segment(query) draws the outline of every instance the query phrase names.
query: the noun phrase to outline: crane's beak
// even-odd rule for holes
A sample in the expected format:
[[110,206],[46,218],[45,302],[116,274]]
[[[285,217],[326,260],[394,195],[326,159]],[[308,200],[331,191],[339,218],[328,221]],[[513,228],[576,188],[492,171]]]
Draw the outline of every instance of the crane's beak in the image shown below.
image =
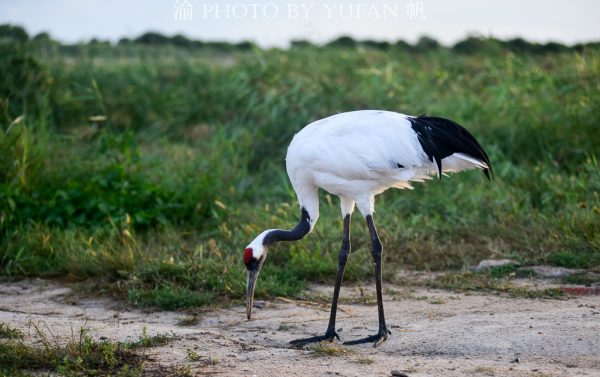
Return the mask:
[[265,253],[256,261],[249,266],[248,267],[246,299],[247,319],[250,320],[252,312],[253,304],[253,299],[256,283],[257,278],[264,262],[265,258]]

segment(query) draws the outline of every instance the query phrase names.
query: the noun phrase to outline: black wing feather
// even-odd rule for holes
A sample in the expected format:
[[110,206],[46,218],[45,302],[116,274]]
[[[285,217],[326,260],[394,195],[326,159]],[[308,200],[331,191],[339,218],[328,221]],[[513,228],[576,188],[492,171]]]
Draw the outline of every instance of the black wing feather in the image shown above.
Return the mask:
[[417,133],[418,139],[421,145],[431,162],[435,162],[437,164],[440,180],[442,171],[442,159],[456,153],[462,153],[487,164],[488,168],[483,171],[489,181],[493,178],[492,166],[486,153],[474,137],[462,126],[451,120],[439,117],[422,115],[417,117],[409,117],[408,119],[411,123],[412,129]]

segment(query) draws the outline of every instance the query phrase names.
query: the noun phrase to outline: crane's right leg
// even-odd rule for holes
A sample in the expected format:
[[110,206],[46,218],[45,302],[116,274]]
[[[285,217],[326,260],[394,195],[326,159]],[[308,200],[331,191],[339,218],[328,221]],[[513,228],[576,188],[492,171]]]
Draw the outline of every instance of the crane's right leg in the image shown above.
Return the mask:
[[382,293],[382,247],[371,213],[366,218],[373,245],[372,255],[374,260],[377,301],[378,308],[379,330],[377,334],[360,339],[343,343],[349,345],[353,345],[372,342],[374,343],[375,348],[387,340],[389,334],[391,334],[386,325],[384,313]]
[[339,335],[335,332],[335,327],[337,308],[338,299],[346,263],[351,250],[350,237],[350,230],[351,214],[345,214],[344,221],[342,243],[339,253],[339,260],[333,297],[329,322],[325,335],[299,339],[294,340],[289,343],[295,346],[301,346],[310,343],[325,341],[332,341],[336,338],[340,340]]

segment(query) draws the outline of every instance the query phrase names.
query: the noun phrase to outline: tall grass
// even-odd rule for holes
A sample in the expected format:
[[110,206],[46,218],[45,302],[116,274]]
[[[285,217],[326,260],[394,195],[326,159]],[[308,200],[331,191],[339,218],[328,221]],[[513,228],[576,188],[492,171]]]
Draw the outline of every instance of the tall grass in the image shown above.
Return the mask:
[[[100,278],[137,304],[173,307],[205,305],[219,298],[238,298],[243,295],[244,271],[239,252],[264,228],[292,226],[299,216],[295,196],[285,174],[284,155],[291,136],[309,122],[333,113],[364,108],[379,108],[415,114],[427,113],[453,118],[471,130],[490,154],[497,180],[490,185],[476,171],[419,186],[413,191],[390,191],[378,198],[376,217],[384,244],[388,278],[400,267],[436,270],[461,267],[487,257],[512,257],[526,263],[551,263],[581,267],[600,266],[600,175],[598,167],[600,96],[600,50],[532,55],[503,52],[463,55],[441,48],[422,53],[363,48],[295,48],[288,50],[259,50],[214,56],[168,47],[124,46],[84,49],[82,55],[68,56],[27,43],[16,44],[3,41],[0,64],[4,78],[0,87],[0,270],[7,276],[59,276],[78,279]],[[261,277],[258,295],[294,295],[309,281],[330,281],[334,275],[341,225],[335,196],[321,195],[323,215],[314,233],[299,243],[276,246]],[[370,275],[367,236],[362,222],[356,215],[353,230],[354,252],[347,279],[362,279]]]

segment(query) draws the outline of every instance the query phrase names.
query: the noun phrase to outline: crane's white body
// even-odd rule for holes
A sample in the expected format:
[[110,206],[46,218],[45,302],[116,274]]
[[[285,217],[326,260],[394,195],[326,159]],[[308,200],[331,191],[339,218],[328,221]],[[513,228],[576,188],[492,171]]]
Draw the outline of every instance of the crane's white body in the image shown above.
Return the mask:
[[[330,193],[340,197],[343,216],[353,212],[355,202],[364,217],[374,212],[374,196],[390,188],[412,188],[411,182],[422,182],[437,174],[437,165],[429,159],[418,140],[418,136],[411,126],[408,115],[388,111],[372,110],[361,110],[334,115],[314,122],[308,125],[295,135],[288,149],[286,160],[287,171],[292,184],[297,194],[300,206],[306,209],[310,215],[311,231],[319,215],[318,200],[318,187],[322,188]],[[486,163],[461,153],[455,153],[442,160],[443,172],[454,172],[474,168],[487,168]]]

